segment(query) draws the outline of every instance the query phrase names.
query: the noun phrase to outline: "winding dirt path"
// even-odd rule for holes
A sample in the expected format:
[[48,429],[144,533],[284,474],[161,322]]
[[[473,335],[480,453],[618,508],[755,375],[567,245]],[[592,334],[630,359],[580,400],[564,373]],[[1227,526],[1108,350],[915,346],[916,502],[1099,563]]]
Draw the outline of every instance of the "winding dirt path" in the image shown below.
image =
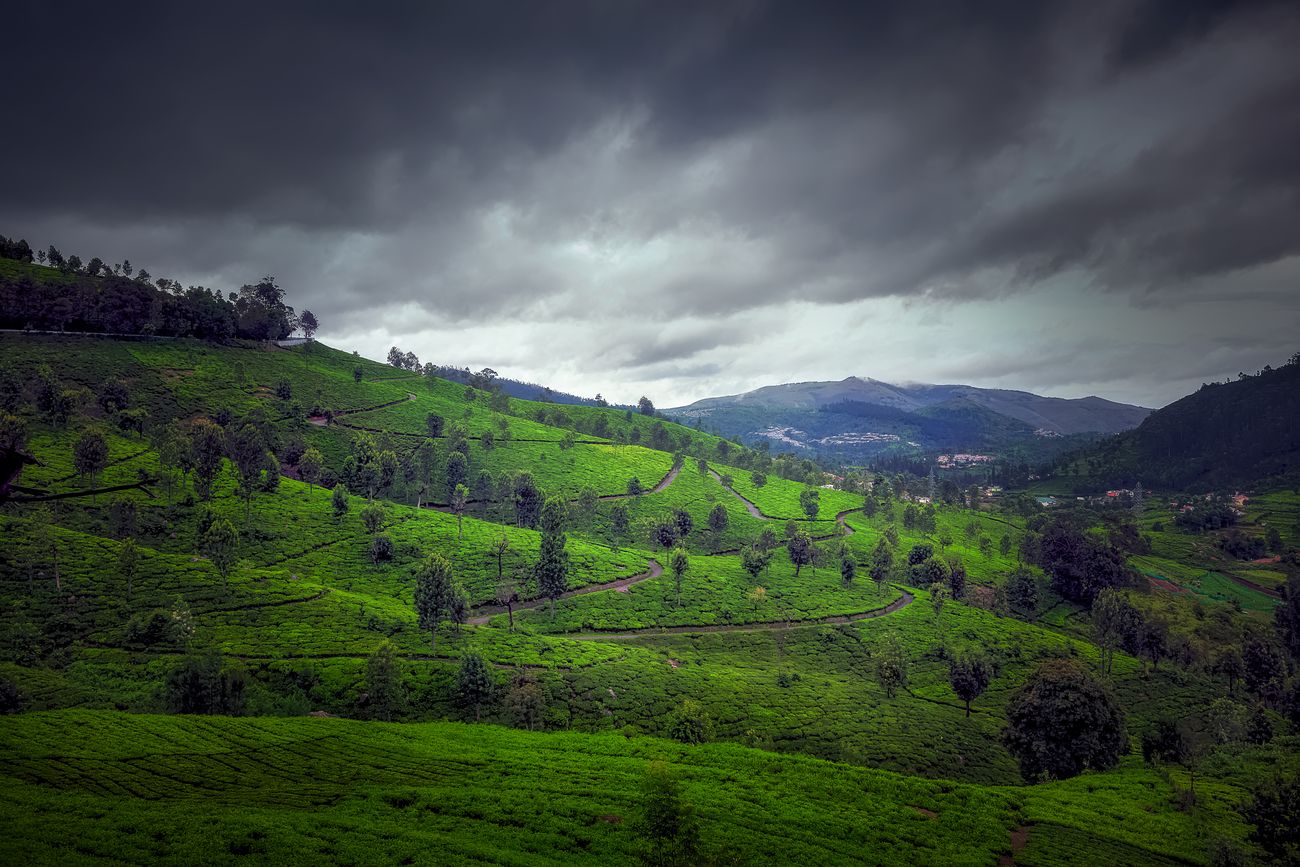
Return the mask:
[[771,516],[766,515],[759,509],[757,505],[736,491],[730,486],[723,483],[721,475],[710,467],[707,472],[721,485],[734,496],[741,501],[752,516],[761,520],[777,520]]
[[855,613],[796,620],[772,621],[730,625],[726,624],[672,626],[668,627],[652,627],[614,632],[560,633],[555,636],[578,640],[596,641],[625,639],[655,635],[776,631],[813,626],[840,624],[884,616],[897,612],[914,601],[915,597],[904,589],[900,598],[883,607]]
[[[408,392],[406,398],[391,401],[377,405],[359,408],[338,410],[332,411],[331,419],[343,416],[375,411],[400,404],[404,402],[417,400],[417,394]],[[325,416],[310,416],[307,422],[313,425],[324,427],[328,422]]]
[[[741,501],[752,516],[761,520],[772,521],[781,519],[766,514],[754,503],[723,482],[720,474],[711,468],[707,470],[715,480],[734,496]],[[840,530],[836,533],[813,537],[813,541],[822,541],[840,536],[852,535],[856,531],[845,523],[845,518],[858,509],[849,509],[840,512],[834,518]],[[736,553],[739,549],[720,552],[714,554],[721,554]],[[804,523],[807,519],[792,519]]]
[[[664,491],[677,477],[682,465],[675,465],[654,487],[638,495],[622,494],[602,495],[596,498],[600,501],[607,501],[625,499]],[[451,506],[443,503],[424,502],[421,507],[446,513],[451,513]],[[474,505],[484,503],[482,499],[471,499],[466,501],[467,505]],[[568,503],[577,503],[576,499],[567,501]]]
[[[562,593],[558,598],[563,599],[609,590],[619,592],[625,592],[633,585],[662,575],[664,567],[651,557],[648,561],[648,569],[644,572],[610,582],[589,585]],[[487,606],[476,609],[481,613],[467,619],[466,624],[478,626],[486,625],[493,616],[508,613],[505,606]],[[514,611],[518,612],[537,608],[546,604],[549,600],[541,598],[520,603],[514,606]]]
[[601,501],[606,501],[626,499],[647,494],[652,494],[661,492],[669,486],[677,477],[683,465],[679,463],[673,465],[669,472],[653,487],[637,495],[629,494],[625,493],[599,496],[597,499]]

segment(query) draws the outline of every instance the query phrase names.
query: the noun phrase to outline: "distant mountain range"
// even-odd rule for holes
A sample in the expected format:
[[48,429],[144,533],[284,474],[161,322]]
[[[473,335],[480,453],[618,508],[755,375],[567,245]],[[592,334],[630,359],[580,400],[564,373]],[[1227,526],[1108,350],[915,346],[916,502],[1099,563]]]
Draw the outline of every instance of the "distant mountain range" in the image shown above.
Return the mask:
[[806,382],[767,386],[742,394],[704,399],[683,407],[663,410],[668,417],[753,443],[767,439],[784,446],[845,457],[893,451],[910,452],[941,450],[995,451],[1020,450],[1023,456],[1061,450],[1063,439],[1092,438],[1133,428],[1142,422],[1152,410],[1091,396],[1077,399],[1046,397],[1022,391],[978,388],[966,385],[898,385],[852,376],[837,382]]

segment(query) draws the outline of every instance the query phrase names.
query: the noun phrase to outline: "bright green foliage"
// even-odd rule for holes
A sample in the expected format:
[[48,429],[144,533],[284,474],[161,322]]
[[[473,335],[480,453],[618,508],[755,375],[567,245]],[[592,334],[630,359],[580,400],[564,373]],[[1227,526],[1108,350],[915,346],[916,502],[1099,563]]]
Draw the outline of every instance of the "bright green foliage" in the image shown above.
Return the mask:
[[223,580],[228,582],[229,573],[237,558],[238,533],[232,524],[224,518],[217,518],[205,532],[202,542],[203,551],[221,576]]
[[427,557],[417,574],[414,600],[420,628],[429,631],[431,646],[436,649],[437,630],[441,621],[452,614],[456,592],[451,565],[441,554],[434,552]]

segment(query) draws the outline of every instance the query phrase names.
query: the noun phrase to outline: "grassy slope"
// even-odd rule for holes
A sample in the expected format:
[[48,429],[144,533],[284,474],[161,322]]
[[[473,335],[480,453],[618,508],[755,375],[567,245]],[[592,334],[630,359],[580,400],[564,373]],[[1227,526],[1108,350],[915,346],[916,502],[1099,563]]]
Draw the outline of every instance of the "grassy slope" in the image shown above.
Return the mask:
[[[1011,829],[1030,823],[1029,844],[1016,863],[1165,863],[1202,856],[1204,837],[1190,816],[1161,809],[1172,790],[1158,774],[1137,768],[1038,787],[1028,792],[957,785],[726,745],[689,746],[642,738],[531,733],[450,723],[403,726],[332,720],[139,717],[108,713],[63,712],[0,720],[5,833],[0,854],[7,863],[92,863],[124,860],[157,863],[222,863],[250,855],[270,864],[307,860],[402,863],[635,864],[639,846],[630,826],[639,811],[639,784],[651,762],[662,761],[682,780],[685,798],[698,805],[705,851],[741,863],[921,863],[986,864],[1011,851]],[[1231,787],[1211,787],[1209,798],[1231,798]],[[73,839],[62,831],[71,825],[86,830]]]

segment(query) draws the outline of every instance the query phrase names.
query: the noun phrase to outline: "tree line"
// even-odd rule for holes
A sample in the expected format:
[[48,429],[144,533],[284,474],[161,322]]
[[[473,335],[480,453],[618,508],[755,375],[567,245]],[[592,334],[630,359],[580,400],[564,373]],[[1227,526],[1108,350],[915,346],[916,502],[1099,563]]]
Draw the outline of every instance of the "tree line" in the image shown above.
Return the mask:
[[208,340],[243,339],[271,340],[286,338],[300,327],[309,338],[320,325],[314,315],[305,309],[300,316],[285,301],[285,293],[272,275],[228,293],[201,286],[186,286],[166,277],[153,278],[146,269],[135,269],[129,260],[110,266],[96,256],[84,264],[78,255],[65,255],[54,246],[34,253],[25,240],[14,241],[0,235],[0,258],[57,268],[58,275],[31,269],[24,273],[0,272],[0,328],[190,337]]

